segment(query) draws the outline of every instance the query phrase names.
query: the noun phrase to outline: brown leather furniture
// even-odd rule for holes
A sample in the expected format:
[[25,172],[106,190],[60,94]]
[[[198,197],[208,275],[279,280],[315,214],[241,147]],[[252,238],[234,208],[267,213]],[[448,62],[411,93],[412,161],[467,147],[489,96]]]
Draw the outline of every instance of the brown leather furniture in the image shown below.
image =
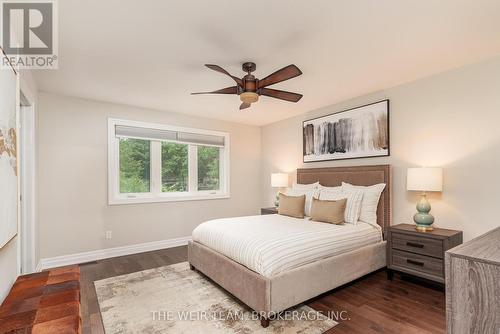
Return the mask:
[[72,266],[21,276],[17,279],[10,292],[0,307],[0,333],[19,334],[23,333],[42,334],[50,333],[65,334],[81,333],[80,294],[80,272],[78,266]]

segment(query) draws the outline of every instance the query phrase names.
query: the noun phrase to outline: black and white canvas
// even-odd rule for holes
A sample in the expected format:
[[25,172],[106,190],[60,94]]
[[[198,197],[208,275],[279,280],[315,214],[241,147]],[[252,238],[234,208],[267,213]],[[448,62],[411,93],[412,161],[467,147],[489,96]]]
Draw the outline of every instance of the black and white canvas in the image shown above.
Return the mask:
[[382,101],[345,111],[309,120],[303,122],[303,150],[304,162],[360,158],[384,156],[389,156],[389,100]]

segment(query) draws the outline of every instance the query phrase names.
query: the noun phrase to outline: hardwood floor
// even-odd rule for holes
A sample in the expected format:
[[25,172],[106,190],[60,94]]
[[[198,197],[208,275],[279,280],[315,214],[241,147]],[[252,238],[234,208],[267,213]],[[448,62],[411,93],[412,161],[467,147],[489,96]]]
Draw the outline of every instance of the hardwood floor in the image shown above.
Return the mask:
[[[425,283],[402,279],[396,274],[393,281],[387,281],[386,272],[382,270],[318,297],[307,304],[313,308],[328,314],[340,323],[328,332],[328,334],[355,333],[361,333],[365,334],[376,333],[412,334],[445,333],[445,300],[443,291]],[[104,333],[93,281],[171,264],[187,261],[187,247],[180,247],[102,260],[80,265],[81,273],[81,293],[83,334],[100,334]]]
[[317,310],[325,312],[334,311],[333,316],[345,310],[344,317],[338,320],[339,324],[326,333],[332,334],[349,333],[359,333],[368,334],[375,333],[414,334],[445,333],[445,295],[443,289],[434,285],[420,281],[401,278],[398,274],[394,275],[393,281],[387,280],[386,271],[382,270],[364,277],[348,285],[334,290],[309,302],[308,305]]

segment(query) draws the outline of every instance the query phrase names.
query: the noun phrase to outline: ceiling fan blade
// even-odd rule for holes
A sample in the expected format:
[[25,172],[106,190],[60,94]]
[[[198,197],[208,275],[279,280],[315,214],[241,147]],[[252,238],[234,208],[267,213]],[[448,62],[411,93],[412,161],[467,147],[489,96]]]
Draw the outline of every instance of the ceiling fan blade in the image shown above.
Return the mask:
[[191,95],[210,94],[237,94],[238,92],[238,86],[231,86],[233,87],[229,87],[213,91],[209,92],[199,92],[191,93]]
[[220,73],[222,73],[232,78],[239,86],[243,86],[243,83],[241,79],[236,77],[232,75],[221,67],[217,65],[211,64],[205,64],[205,66],[211,69]]
[[243,102],[240,106],[239,108],[240,110],[245,109],[250,107],[251,105],[252,104],[248,103]]
[[271,85],[290,79],[298,76],[302,74],[301,70],[296,66],[292,64],[285,67],[279,70],[260,80],[259,79],[258,88],[262,88]]
[[304,95],[300,94],[284,91],[266,88],[262,88],[258,91],[260,95],[262,95],[267,96],[275,98],[292,102],[298,102],[303,96]]

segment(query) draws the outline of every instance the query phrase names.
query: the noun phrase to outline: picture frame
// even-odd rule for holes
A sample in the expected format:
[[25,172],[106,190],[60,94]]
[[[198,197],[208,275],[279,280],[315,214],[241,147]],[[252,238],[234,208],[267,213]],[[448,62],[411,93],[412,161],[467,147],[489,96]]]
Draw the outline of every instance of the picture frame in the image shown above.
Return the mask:
[[388,98],[380,101],[303,121],[302,125],[303,139],[303,163],[326,161],[369,158],[390,156],[390,102]]
[[[0,249],[7,245],[18,233],[19,189],[19,182],[18,153],[19,149],[17,136],[18,126],[18,81],[17,72],[11,67],[0,70],[0,90],[2,94],[0,101],[0,203]],[[0,47],[0,57],[7,57],[1,48]]]

